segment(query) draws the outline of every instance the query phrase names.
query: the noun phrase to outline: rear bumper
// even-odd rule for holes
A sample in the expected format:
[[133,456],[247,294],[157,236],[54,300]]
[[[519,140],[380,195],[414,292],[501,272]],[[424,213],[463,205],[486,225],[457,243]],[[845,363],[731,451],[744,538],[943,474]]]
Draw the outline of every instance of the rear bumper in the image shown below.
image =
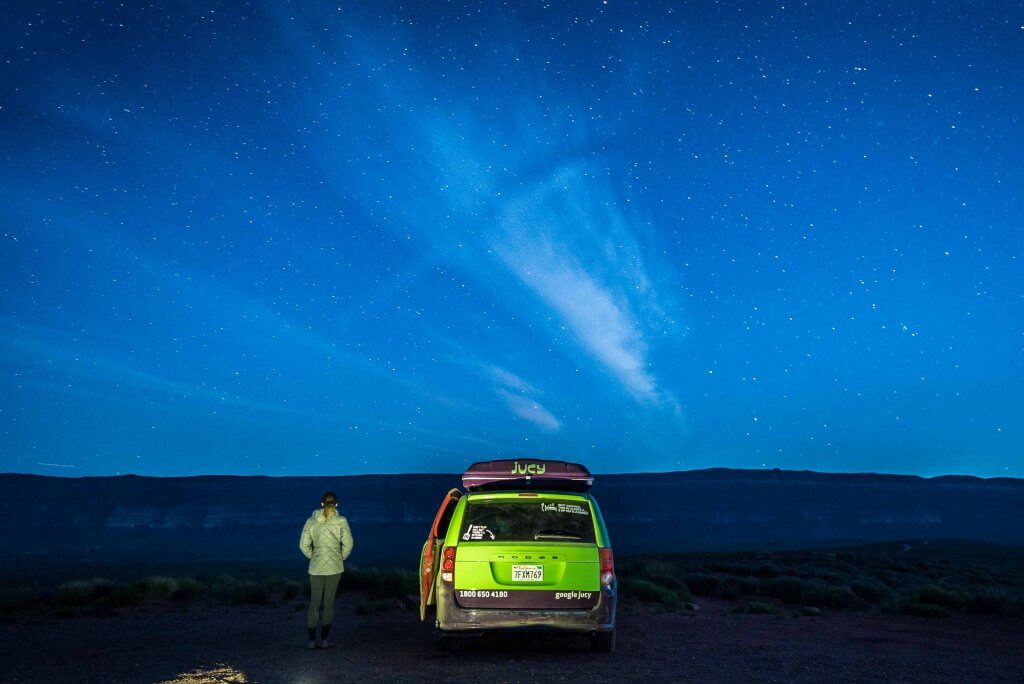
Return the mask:
[[453,586],[438,582],[436,597],[437,618],[436,625],[442,631],[462,632],[492,630],[544,630],[591,633],[611,631],[614,627],[616,608],[616,593],[614,589],[602,588],[598,602],[594,608],[586,610],[545,610],[489,608],[462,608],[456,602]]

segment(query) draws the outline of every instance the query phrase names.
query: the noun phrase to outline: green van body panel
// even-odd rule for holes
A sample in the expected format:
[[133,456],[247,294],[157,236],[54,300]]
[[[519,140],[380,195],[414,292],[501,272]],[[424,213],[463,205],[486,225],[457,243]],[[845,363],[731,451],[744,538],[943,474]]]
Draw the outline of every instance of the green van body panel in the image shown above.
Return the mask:
[[[445,546],[457,546],[454,589],[582,590],[596,592],[600,589],[598,547],[607,546],[607,535],[593,499],[586,494],[552,493],[532,493],[528,498],[516,492],[508,493],[470,493],[461,500],[453,516],[445,541]],[[514,542],[484,541],[463,542],[460,538],[467,503],[493,500],[585,502],[590,505],[595,526],[595,543],[583,543],[559,541]],[[524,583],[512,581],[512,568],[513,564],[538,564],[544,566],[544,581]]]
[[[471,492],[457,502],[442,547],[456,547],[454,583],[445,585],[437,576],[437,627],[444,631],[516,628],[552,629],[596,633],[614,629],[616,585],[601,587],[599,548],[610,548],[611,544],[598,504],[589,494],[554,491],[491,491]],[[462,539],[466,509],[472,502],[499,501],[584,502],[589,505],[594,526],[594,541],[583,542],[555,540],[521,541],[466,541]],[[543,565],[543,581],[512,581],[513,565]],[[494,596],[497,591],[504,598],[491,608],[484,604],[464,605],[459,599],[468,593],[474,596]],[[530,597],[540,600],[543,594],[546,601],[539,609],[532,609]],[[563,598],[554,607],[549,600],[556,592]],[[588,597],[581,604],[581,596]]]

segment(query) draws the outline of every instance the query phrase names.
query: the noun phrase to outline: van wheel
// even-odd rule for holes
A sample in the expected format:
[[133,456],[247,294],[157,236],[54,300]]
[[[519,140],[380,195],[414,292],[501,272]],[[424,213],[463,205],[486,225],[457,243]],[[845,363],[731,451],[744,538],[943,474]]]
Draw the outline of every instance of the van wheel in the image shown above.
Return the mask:
[[594,633],[591,637],[591,647],[594,652],[603,653],[611,653],[615,651],[616,637],[616,632],[614,629],[610,631]]

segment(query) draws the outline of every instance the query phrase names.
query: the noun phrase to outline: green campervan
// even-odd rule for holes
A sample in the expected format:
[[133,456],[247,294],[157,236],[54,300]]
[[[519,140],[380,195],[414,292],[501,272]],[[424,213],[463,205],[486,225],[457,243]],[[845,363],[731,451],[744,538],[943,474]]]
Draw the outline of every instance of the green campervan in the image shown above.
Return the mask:
[[451,635],[510,629],[564,631],[590,634],[595,651],[610,652],[615,646],[616,583],[610,541],[596,501],[589,493],[594,478],[582,465],[558,461],[500,460],[473,464],[462,477],[465,493],[455,488],[448,492],[437,512],[421,556],[421,617],[425,621],[433,608],[437,628],[446,642]]

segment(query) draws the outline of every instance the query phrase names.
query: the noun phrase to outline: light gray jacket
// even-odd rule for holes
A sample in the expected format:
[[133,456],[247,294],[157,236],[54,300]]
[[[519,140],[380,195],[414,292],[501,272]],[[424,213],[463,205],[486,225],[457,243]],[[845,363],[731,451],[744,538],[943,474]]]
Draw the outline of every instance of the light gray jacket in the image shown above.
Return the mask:
[[344,572],[344,560],[348,558],[353,547],[353,538],[346,518],[333,511],[325,522],[322,509],[316,509],[306,522],[301,534],[299,547],[304,555],[310,559],[309,568],[309,575],[333,575]]

